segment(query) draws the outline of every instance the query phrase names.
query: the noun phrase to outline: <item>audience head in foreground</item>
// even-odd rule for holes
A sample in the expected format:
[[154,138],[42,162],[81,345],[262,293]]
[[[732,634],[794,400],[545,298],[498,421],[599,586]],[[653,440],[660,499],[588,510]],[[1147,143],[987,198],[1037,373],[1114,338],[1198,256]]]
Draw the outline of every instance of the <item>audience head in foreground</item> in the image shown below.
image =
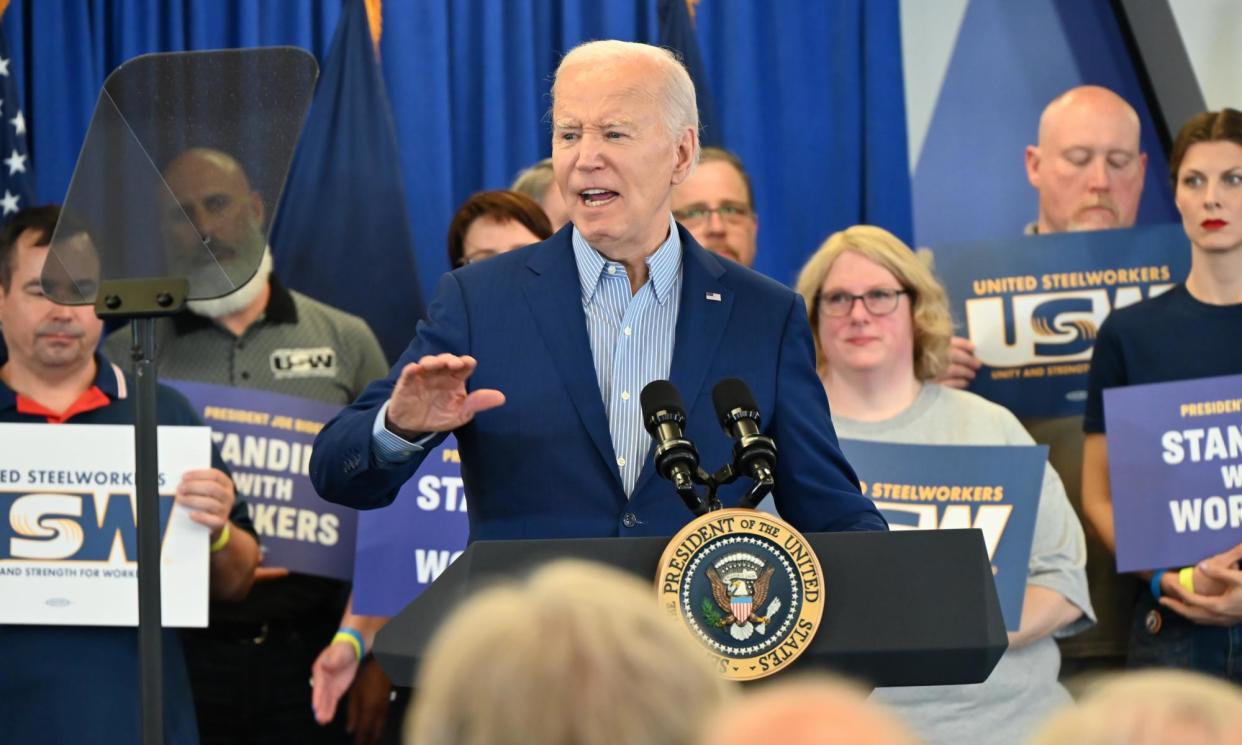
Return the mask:
[[1028,745],[1237,745],[1242,742],[1242,691],[1230,684],[1192,672],[1168,669],[1123,673],[1089,691],[1079,704],[1051,718],[1037,733]]
[[869,701],[865,692],[848,683],[825,677],[810,677],[787,681],[778,681],[731,705],[713,718],[697,744],[705,745],[917,745],[918,739],[891,714],[882,707]]
[[407,727],[406,742],[421,745],[612,745],[622,742],[649,745],[686,745],[725,696],[726,684],[714,674],[706,653],[683,628],[659,609],[652,587],[615,570],[579,561],[556,561],[536,571],[527,578],[481,591],[451,616],[438,631],[420,670],[416,706]]

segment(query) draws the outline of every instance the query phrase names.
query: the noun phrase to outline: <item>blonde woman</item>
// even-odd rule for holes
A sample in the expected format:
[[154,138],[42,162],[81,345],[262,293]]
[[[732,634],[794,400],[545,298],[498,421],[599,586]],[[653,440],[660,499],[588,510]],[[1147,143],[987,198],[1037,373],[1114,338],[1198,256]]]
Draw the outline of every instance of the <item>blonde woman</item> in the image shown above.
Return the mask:
[[[803,268],[796,287],[806,302],[817,351],[818,368],[830,401],[834,426],[841,438],[926,445],[1029,445],[1034,443],[1010,411],[968,392],[947,388],[932,382],[946,368],[952,327],[944,290],[916,255],[895,236],[878,227],[856,226],[832,235]],[[1069,698],[1057,681],[1061,657],[1052,636],[1074,634],[1093,622],[1085,575],[1085,548],[1082,530],[1053,468],[1045,467],[1020,629],[1010,634],[1010,646],[985,684],[877,689],[875,698],[895,708],[930,744],[1013,744],[1025,738],[1035,724]]]

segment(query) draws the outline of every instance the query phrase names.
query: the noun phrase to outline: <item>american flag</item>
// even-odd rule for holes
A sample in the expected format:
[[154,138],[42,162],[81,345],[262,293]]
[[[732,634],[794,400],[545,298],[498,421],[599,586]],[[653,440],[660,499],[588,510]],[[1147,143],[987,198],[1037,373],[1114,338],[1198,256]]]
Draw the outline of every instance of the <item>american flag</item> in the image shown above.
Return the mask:
[[7,38],[0,23],[0,190],[4,191],[0,199],[0,221],[21,209],[32,206],[34,193],[33,176],[29,155],[26,121],[20,100],[18,86],[10,67],[11,59]]

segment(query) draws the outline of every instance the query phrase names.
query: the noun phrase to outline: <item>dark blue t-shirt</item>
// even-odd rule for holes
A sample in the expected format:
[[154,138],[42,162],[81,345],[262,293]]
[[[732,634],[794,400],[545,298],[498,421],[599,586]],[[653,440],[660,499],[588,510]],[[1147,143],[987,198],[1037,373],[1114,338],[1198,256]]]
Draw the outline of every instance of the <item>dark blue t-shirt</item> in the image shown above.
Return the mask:
[[[0,647],[5,658],[0,671],[0,743],[111,743],[131,745],[140,741],[137,629],[129,627],[47,626],[0,625]],[[198,745],[197,722],[178,632],[166,629],[163,636],[165,719],[165,742],[169,745]],[[94,384],[110,400],[107,405],[74,415],[69,421],[74,424],[133,424],[132,381],[100,356],[95,357],[100,367]],[[185,398],[173,389],[160,386],[157,398],[159,424],[196,426],[203,424]],[[0,382],[0,423],[46,423],[46,418],[18,411],[15,392]],[[246,506],[239,494],[230,517],[236,526],[254,533]],[[227,471],[214,448],[212,466]]]
[[1084,430],[1089,433],[1105,433],[1103,390],[1109,388],[1238,374],[1242,374],[1242,305],[1210,305],[1195,299],[1181,283],[1163,294],[1112,312],[1102,325],[1094,348],[1089,378]]

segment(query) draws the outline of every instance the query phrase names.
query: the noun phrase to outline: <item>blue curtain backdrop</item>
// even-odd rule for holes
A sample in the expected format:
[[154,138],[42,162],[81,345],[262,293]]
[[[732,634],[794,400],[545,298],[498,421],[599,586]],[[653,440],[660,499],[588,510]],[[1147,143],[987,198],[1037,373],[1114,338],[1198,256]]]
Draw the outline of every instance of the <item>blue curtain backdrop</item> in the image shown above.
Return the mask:
[[[738,151],[751,169],[761,221],[758,269],[789,283],[804,260],[830,232],[860,221],[880,224],[909,239],[911,216],[901,72],[898,0],[775,1],[705,0],[698,5],[697,31],[725,146]],[[389,0],[383,4],[382,66],[394,117],[421,281],[426,294],[447,266],[443,240],[455,206],[476,190],[507,186],[517,171],[551,152],[547,115],[551,75],[561,54],[579,42],[595,38],[658,40],[656,0]],[[272,2],[261,0],[14,0],[3,20],[31,125],[31,148],[39,200],[62,200],[99,89],[108,72],[127,59],[146,52],[289,44],[305,47],[322,61],[342,10],[341,1]]]

